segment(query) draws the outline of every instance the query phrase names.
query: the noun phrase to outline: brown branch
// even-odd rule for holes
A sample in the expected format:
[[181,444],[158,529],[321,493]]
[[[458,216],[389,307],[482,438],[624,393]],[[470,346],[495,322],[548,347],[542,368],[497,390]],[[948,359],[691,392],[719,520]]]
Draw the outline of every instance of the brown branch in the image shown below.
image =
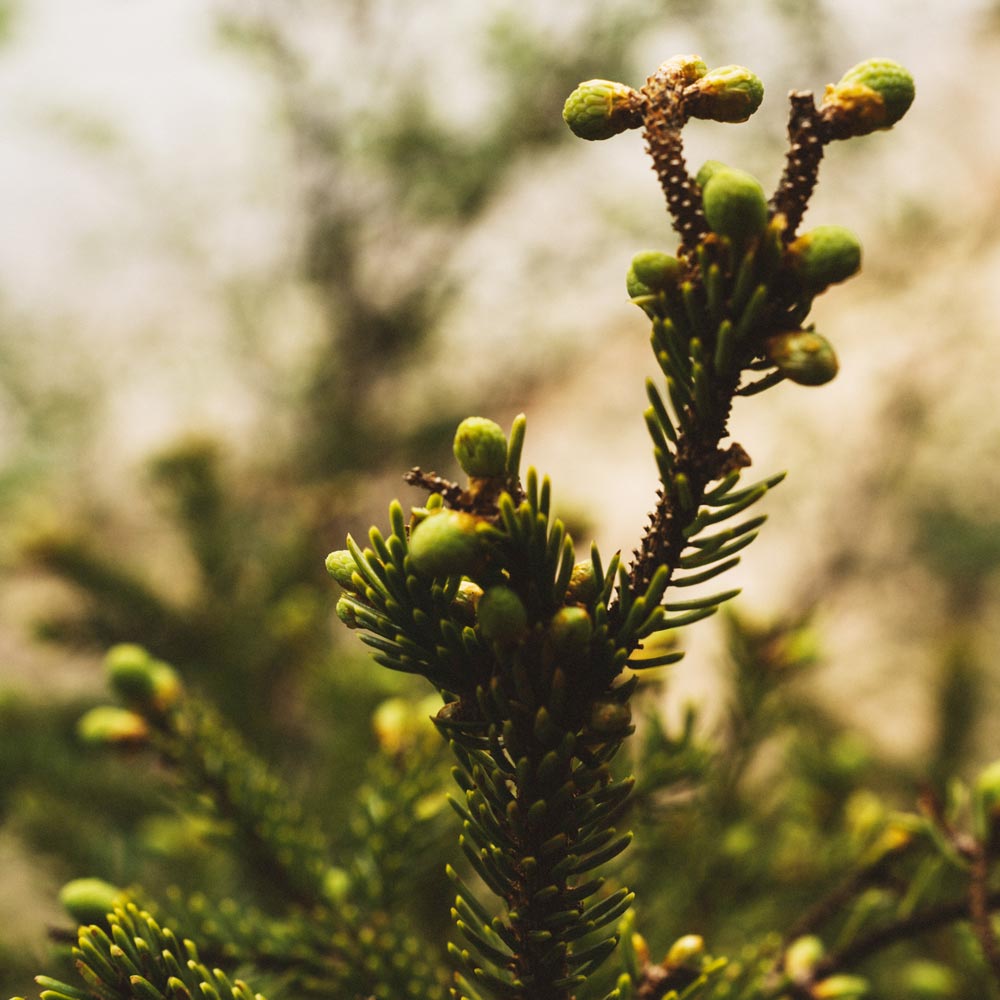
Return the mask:
[[985,959],[996,981],[1000,985],[1000,945],[992,925],[991,908],[991,897],[989,891],[989,860],[987,851],[984,845],[977,843],[972,858],[968,899],[969,913],[973,930],[978,940]]
[[791,107],[788,128],[789,144],[783,174],[770,205],[772,214],[783,214],[786,220],[785,240],[789,242],[793,239],[802,219],[817,182],[819,166],[824,152],[824,145],[830,140],[829,131],[825,121],[816,107],[811,92],[792,92],[789,96]]

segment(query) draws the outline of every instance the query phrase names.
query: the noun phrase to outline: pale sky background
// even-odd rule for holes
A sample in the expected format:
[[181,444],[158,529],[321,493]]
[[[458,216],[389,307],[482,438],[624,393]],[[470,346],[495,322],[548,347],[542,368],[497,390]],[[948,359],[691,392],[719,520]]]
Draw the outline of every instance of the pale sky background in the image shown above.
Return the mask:
[[[148,452],[190,429],[217,431],[252,452],[259,414],[253,392],[234,358],[223,289],[235,279],[269,285],[275,379],[296,370],[317,333],[310,302],[288,277],[297,234],[291,216],[290,153],[265,74],[217,42],[211,13],[223,8],[200,0],[22,0],[15,13],[12,40],[0,53],[0,297],[6,338],[22,338],[43,386],[92,377],[104,392],[91,485],[116,491]],[[901,372],[943,398],[915,475],[955,479],[970,502],[986,503],[1000,486],[997,418],[987,406],[1000,363],[997,216],[1000,200],[1000,118],[995,87],[1000,56],[995,5],[982,0],[855,2],[818,3],[814,52],[796,52],[790,32],[763,3],[729,3],[706,39],[674,16],[638,43],[650,71],[663,57],[698,46],[710,64],[745,61],[764,79],[768,97],[754,122],[741,129],[694,127],[689,145],[689,162],[730,156],[772,185],[780,170],[787,89],[821,87],[862,57],[887,55],[908,65],[917,80],[917,103],[897,130],[829,151],[808,223],[839,222],[857,230],[866,248],[866,275],[819,303],[813,317],[841,352],[842,376],[818,393],[788,386],[738,410],[734,434],[752,453],[761,476],[788,466],[792,475],[771,500],[772,523],[736,573],[750,607],[779,607],[794,598],[803,565],[819,555],[832,496],[877,441],[881,408]],[[643,318],[624,300],[621,277],[634,250],[672,237],[659,223],[659,198],[636,135],[603,144],[581,144],[519,176],[492,225],[471,236],[463,260],[464,302],[444,333],[447,348],[428,379],[481,378],[505,356],[564,351],[567,377],[529,405],[528,460],[553,475],[558,499],[592,513],[604,549],[634,545],[655,484],[641,415],[641,378],[649,371]],[[483,13],[517,9],[558,31],[561,5],[463,4],[430,3],[398,22],[370,4],[372,44],[399,54],[436,53],[423,68],[453,100],[456,115],[475,116],[483,94],[465,40]],[[323,25],[323,3],[287,3],[322,77],[358,79],[355,101],[371,99],[364,75],[371,53]],[[873,616],[860,613],[874,598],[859,594],[857,607],[838,610],[830,629],[831,659],[857,661],[869,648],[887,649]],[[570,252],[584,257],[585,273],[575,289],[526,296],[540,260]],[[919,679],[927,644],[898,651]],[[917,682],[896,692],[918,712],[923,695]],[[862,524],[858,544],[878,543],[881,527]],[[395,404],[422,405],[416,383]],[[893,664],[868,672],[873,690]],[[679,680],[697,695],[701,673]]]

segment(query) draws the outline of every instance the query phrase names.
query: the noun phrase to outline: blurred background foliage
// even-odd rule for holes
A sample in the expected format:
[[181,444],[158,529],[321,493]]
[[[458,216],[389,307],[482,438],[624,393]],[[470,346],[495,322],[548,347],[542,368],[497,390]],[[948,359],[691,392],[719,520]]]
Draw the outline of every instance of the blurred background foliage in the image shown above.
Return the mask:
[[[68,16],[43,1],[0,4],[0,77],[11,83],[3,103],[11,246],[0,252],[0,829],[0,996],[30,990],[30,975],[47,964],[46,927],[67,925],[54,901],[59,884],[82,873],[142,886],[154,898],[206,888],[268,904],[267,887],[213,845],[218,834],[169,808],[145,761],[81,751],[74,720],[102,698],[98,656],[113,642],[139,641],[169,661],[315,809],[335,846],[362,868],[386,768],[408,765],[370,726],[376,705],[412,687],[367,669],[363,652],[334,628],[323,555],[377,519],[409,465],[449,472],[451,431],[465,414],[530,414],[529,459],[551,473],[576,537],[624,547],[638,538],[652,480],[637,396],[646,360],[620,284],[633,250],[673,242],[637,142],[580,158],[558,115],[577,81],[600,75],[633,81],[676,50],[752,65],[772,95],[754,129],[691,129],[690,158],[732,157],[770,181],[780,167],[784,90],[821,85],[864,56],[890,54],[914,70],[919,102],[893,142],[862,144],[827,165],[814,214],[832,210],[860,233],[872,266],[824,318],[845,356],[837,390],[819,402],[793,394],[738,432],[760,466],[792,468],[771,509],[775,523],[741,570],[750,608],[696,645],[683,667],[650,691],[637,751],[636,843],[626,876],[647,887],[639,919],[657,946],[696,930],[718,951],[794,923],[889,808],[909,806],[922,781],[939,786],[999,752],[983,720],[1000,707],[992,651],[998,647],[997,421],[984,380],[1000,351],[988,319],[997,313],[998,112],[980,84],[1000,46],[1000,7],[974,2],[914,14],[900,2],[874,15],[861,4],[652,0],[532,6],[342,2],[178,4],[173,14],[126,14],[111,1]],[[453,834],[432,824],[421,862],[398,872],[432,941],[442,931],[439,877]],[[884,995],[921,997],[905,978],[913,948],[883,975]],[[949,988],[954,996],[987,995],[973,961]],[[945,958],[963,945],[942,935],[928,952]],[[707,701],[696,722],[687,700]]]

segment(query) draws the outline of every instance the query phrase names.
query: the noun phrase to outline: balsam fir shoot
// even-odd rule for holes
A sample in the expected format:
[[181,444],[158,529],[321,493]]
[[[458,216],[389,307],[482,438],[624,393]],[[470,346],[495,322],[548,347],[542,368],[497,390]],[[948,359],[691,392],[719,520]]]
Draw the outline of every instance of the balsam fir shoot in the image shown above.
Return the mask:
[[[576,136],[595,141],[640,128],[681,243],[674,254],[648,250],[633,257],[626,292],[651,322],[651,344],[664,381],[647,381],[645,413],[661,484],[641,543],[631,557],[603,557],[594,546],[582,560],[562,523],[552,516],[551,483],[520,463],[527,422],[519,416],[508,433],[488,417],[469,417],[455,433],[454,454],[467,479],[460,483],[414,468],[404,478],[427,495],[419,506],[390,505],[389,526],[330,554],[326,567],[343,590],[335,611],[388,669],[423,676],[440,697],[433,721],[454,755],[460,855],[446,875],[454,883],[452,971],[437,969],[391,905],[375,920],[364,910],[374,895],[353,891],[352,876],[295,799],[166,665],[136,646],[117,647],[108,657],[109,678],[122,706],[97,708],[81,721],[80,732],[91,743],[156,747],[164,763],[266,856],[290,909],[281,921],[250,911],[229,922],[212,961],[252,973],[280,969],[289,995],[472,1000],[689,1000],[694,997],[757,1000],[860,997],[867,989],[851,962],[935,924],[969,918],[987,964],[1000,978],[1000,956],[990,918],[998,900],[988,878],[1000,839],[1000,773],[994,764],[958,804],[927,801],[924,815],[890,827],[859,868],[855,886],[918,841],[961,870],[968,896],[911,913],[829,952],[815,932],[827,914],[821,907],[768,950],[726,961],[695,933],[680,937],[657,963],[635,925],[634,892],[616,881],[614,863],[632,840],[623,823],[633,781],[612,763],[633,729],[630,701],[644,670],[675,663],[682,654],[661,636],[712,615],[738,592],[714,586],[756,536],[766,518],[750,510],[783,476],[744,483],[750,456],[728,436],[733,399],[757,395],[786,382],[819,387],[838,374],[835,348],[807,322],[815,297],[859,271],[862,251],[855,235],[834,224],[799,232],[827,145],[894,126],[914,100],[914,83],[905,69],[886,58],[862,62],[828,88],[818,105],[810,93],[792,93],[785,169],[771,198],[750,173],[712,160],[691,175],[685,163],[681,132],[690,118],[743,123],[759,108],[764,89],[755,75],[740,65],[710,70],[698,56],[679,56],[664,62],[640,89],[601,79],[584,82],[567,98],[562,116]],[[261,993],[200,957],[199,945],[159,922],[136,894],[88,877],[66,886],[61,901],[82,926],[74,950],[80,985],[38,976],[43,1000],[247,1000]],[[418,791],[399,788],[400,815],[417,815]]]

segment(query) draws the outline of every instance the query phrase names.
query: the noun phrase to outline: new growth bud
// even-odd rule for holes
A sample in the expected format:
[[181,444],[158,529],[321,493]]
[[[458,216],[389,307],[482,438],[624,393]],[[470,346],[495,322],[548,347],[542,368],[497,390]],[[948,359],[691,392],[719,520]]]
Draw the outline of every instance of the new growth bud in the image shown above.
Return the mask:
[[414,528],[409,545],[409,553],[414,569],[422,575],[430,577],[444,577],[458,575],[468,575],[474,571],[480,562],[485,550],[485,540],[479,532],[480,519],[467,512],[443,509],[428,516]]
[[589,615],[585,609],[577,606],[569,606],[560,609],[552,618],[549,626],[548,637],[553,649],[558,653],[569,655],[583,651],[589,643],[594,629]]
[[478,619],[480,631],[484,638],[505,645],[515,645],[523,636],[527,628],[527,614],[523,604],[517,594],[508,587],[500,585],[487,589],[478,602]]
[[898,63],[887,59],[870,59],[849,69],[837,84],[827,86],[822,105],[824,116],[830,125],[833,138],[841,139],[865,135],[877,130],[889,128],[901,119],[912,103],[915,95],[914,81],[909,72]]
[[685,110],[690,117],[732,123],[745,122],[759,107],[763,98],[763,85],[759,78],[744,66],[730,65],[711,70],[684,90]]
[[629,129],[640,127],[645,99],[639,92],[623,84],[607,80],[593,79],[579,84],[566,100],[563,111],[563,119],[576,136],[589,140],[604,140]]
[[831,285],[848,279],[859,271],[861,264],[861,246],[855,235],[845,228],[837,225],[823,225],[815,228],[799,237],[788,246],[789,265],[806,292],[811,295],[817,295]]
[[337,550],[332,552],[326,557],[325,566],[327,571],[342,588],[353,591],[355,587],[352,580],[353,575],[357,570],[354,558],[349,550]]
[[507,456],[507,441],[505,433],[499,425],[493,421],[482,417],[469,417],[462,421],[456,432],[452,449],[458,462],[468,476],[481,478],[500,477],[504,476]]
[[595,701],[591,707],[590,720],[590,729],[595,733],[604,736],[615,736],[624,734],[631,724],[632,713],[629,705],[611,698],[602,698]]
[[765,352],[769,360],[790,380],[798,384],[814,386],[825,384],[835,377],[839,369],[839,364],[831,344],[821,335],[811,331],[797,330],[777,334],[768,338],[765,343]]
[[78,924],[86,926],[105,923],[107,916],[123,898],[123,890],[101,879],[95,878],[79,878],[66,883],[59,892],[58,899],[60,904]]
[[84,743],[97,746],[108,745],[124,747],[141,746],[147,742],[150,734],[149,725],[141,715],[127,709],[114,706],[98,706],[85,713],[77,722],[77,734]]
[[105,669],[112,687],[125,702],[143,711],[165,712],[176,704],[183,692],[183,685],[176,671],[169,665],[152,657],[144,648],[134,644],[119,644],[109,651],[105,660]]
[[676,286],[680,278],[681,265],[676,257],[660,251],[643,251],[634,256],[631,263],[630,274],[645,288],[653,292],[664,290],[672,286]]
[[584,604],[588,604],[598,596],[598,583],[595,573],[593,562],[589,559],[577,563],[573,566],[566,595],[567,601]]
[[718,168],[711,173],[703,189],[703,201],[705,216],[710,228],[719,235],[728,237],[737,243],[744,243],[760,235],[766,229],[768,217],[767,199],[762,186],[753,176],[743,171],[732,168]]

